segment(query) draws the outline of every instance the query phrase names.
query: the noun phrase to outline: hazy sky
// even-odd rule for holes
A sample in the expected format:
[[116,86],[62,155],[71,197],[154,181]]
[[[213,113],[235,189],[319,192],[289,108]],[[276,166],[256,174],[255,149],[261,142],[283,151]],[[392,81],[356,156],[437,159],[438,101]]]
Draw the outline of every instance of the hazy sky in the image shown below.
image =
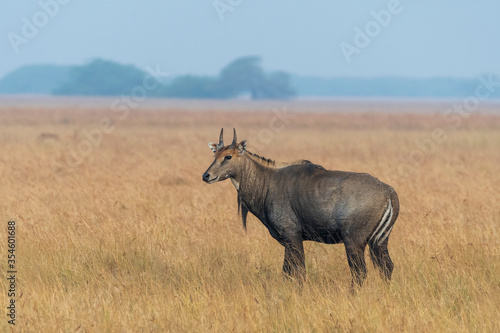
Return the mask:
[[[330,76],[370,76],[391,75],[428,77],[439,76],[473,77],[483,73],[500,74],[500,0],[457,0],[313,1],[286,1],[279,2],[239,0],[184,0],[180,1],[148,0],[144,1],[50,0],[32,1],[0,0],[0,77],[22,65],[42,63],[69,64],[80,64],[98,57],[143,67],[160,65],[161,70],[174,74],[215,74],[230,61],[243,55],[261,55],[265,69],[284,70],[295,74]],[[346,61],[345,49],[350,51],[350,62]],[[372,11],[379,13],[379,24],[375,20]],[[368,41],[362,35],[367,29],[370,36]],[[68,2],[56,8],[53,3]],[[49,15],[42,12],[43,3]],[[344,44],[344,53],[339,46]]]

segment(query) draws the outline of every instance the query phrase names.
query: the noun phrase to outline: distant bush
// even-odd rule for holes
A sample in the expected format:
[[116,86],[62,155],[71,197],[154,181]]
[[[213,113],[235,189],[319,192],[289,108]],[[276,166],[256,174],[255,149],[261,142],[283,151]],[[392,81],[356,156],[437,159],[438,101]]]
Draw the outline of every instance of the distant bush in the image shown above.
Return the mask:
[[146,73],[132,65],[124,65],[109,61],[100,59],[96,59],[85,65],[73,67],[70,71],[68,80],[60,84],[57,88],[53,90],[53,94],[60,95],[74,95],[107,96],[130,95],[132,88],[136,86],[141,86]]
[[192,98],[222,98],[221,90],[219,86],[219,82],[215,78],[209,77],[189,75],[175,77],[171,83],[158,89],[156,96],[163,97]]

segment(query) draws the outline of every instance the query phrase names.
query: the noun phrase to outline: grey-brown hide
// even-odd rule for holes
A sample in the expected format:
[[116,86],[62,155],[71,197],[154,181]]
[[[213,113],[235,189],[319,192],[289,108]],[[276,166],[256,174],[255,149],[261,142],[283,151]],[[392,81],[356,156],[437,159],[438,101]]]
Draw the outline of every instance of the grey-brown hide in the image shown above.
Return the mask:
[[361,285],[366,275],[366,265],[364,257],[364,249],[369,245],[371,258],[383,279],[390,280],[394,266],[389,255],[387,246],[390,234],[399,212],[399,202],[397,194],[392,187],[367,174],[339,171],[331,171],[307,161],[303,160],[284,166],[278,166],[274,161],[260,157],[246,150],[246,141],[237,142],[235,130],[231,145],[223,146],[223,129],[218,144],[210,143],[209,146],[215,154],[214,162],[203,175],[203,180],[210,184],[230,178],[238,193],[238,204],[241,211],[244,226],[246,227],[246,216],[249,211],[258,218],[268,229],[272,237],[285,247],[283,270],[286,275],[298,277],[301,281],[305,274],[305,264],[303,242],[308,240],[330,244],[344,243],[354,284]]

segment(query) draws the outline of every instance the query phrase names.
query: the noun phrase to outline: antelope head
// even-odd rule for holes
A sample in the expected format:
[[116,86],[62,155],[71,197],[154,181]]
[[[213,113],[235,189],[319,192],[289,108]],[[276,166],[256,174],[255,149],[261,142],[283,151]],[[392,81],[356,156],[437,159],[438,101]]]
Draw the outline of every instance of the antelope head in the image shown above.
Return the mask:
[[235,177],[242,164],[242,156],[244,155],[246,148],[246,139],[238,143],[235,129],[233,129],[233,140],[231,144],[227,146],[224,146],[223,137],[223,128],[221,130],[218,144],[214,143],[209,143],[208,146],[214,153],[214,161],[202,176],[203,181],[209,184],[224,180],[228,178]]

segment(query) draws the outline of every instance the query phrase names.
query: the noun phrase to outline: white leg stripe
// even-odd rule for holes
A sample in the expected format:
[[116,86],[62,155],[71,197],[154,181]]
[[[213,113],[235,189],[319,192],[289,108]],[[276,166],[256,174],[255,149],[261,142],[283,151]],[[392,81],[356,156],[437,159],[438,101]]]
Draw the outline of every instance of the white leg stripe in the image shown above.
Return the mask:
[[378,244],[382,243],[389,235],[391,232],[394,225],[394,223],[391,227],[383,237],[379,240]]
[[386,220],[387,217],[390,212],[390,208],[391,204],[389,199],[389,204],[382,218],[381,219],[377,228],[373,233],[371,239],[370,237],[370,241],[377,233]]
[[[373,233],[371,237],[370,238],[370,242],[373,238],[374,239],[374,243],[378,243],[382,242],[385,238],[384,236],[381,240],[380,238],[384,233],[391,221],[392,220],[393,212],[391,200],[389,198],[389,203],[387,208],[375,231]],[[389,231],[387,234],[390,234],[390,229]]]
[[374,241],[378,243],[376,244],[380,244],[381,240],[380,239],[389,225],[390,225],[392,219],[393,213],[392,206],[390,203],[390,214],[385,223],[384,222],[384,226],[377,235]]

